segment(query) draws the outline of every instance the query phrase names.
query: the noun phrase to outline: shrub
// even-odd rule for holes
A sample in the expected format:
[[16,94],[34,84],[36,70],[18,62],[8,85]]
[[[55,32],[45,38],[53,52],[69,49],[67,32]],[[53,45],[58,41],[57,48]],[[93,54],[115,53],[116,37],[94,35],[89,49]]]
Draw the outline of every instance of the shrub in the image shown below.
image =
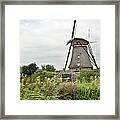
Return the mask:
[[41,99],[46,100],[57,100],[59,96],[58,93],[58,91],[57,82],[49,80],[47,80],[44,82],[43,83],[40,89],[40,93]]
[[56,69],[55,68],[53,65],[48,65],[50,64],[46,65],[41,65],[42,69],[43,70],[53,72],[55,72]]
[[36,99],[37,100],[57,100],[59,96],[58,97],[58,93],[57,82],[55,81],[47,80],[47,79],[43,82],[39,80],[35,80],[37,81],[34,83],[28,84],[22,87],[21,85],[21,89],[20,94],[21,99],[25,99],[32,100]]
[[70,82],[68,82],[64,83],[66,82],[62,83],[59,85],[59,97],[60,95],[59,99],[64,100],[70,100],[68,99],[73,100],[75,99],[75,95],[76,95],[78,91],[77,87],[74,83]]
[[86,83],[82,84],[84,83],[80,84],[81,83],[77,84],[78,89],[79,89],[75,97],[76,100],[99,100],[100,98],[100,85],[99,80],[97,80],[91,83]]
[[99,78],[100,76],[100,70],[99,69],[97,70],[82,70],[78,73],[78,77],[77,78],[79,82],[80,80],[80,83],[84,83],[91,82]]

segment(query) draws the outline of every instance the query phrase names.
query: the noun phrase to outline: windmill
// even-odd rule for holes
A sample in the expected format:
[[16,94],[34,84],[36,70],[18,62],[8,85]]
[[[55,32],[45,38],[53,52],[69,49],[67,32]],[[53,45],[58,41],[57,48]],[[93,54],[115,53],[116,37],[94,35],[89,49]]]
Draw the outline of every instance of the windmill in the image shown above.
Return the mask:
[[74,32],[75,32],[76,19],[75,21],[74,19],[73,31],[72,29],[71,41],[70,39],[67,43],[67,45],[70,44],[69,49],[67,56],[67,58],[65,64],[64,70],[66,70],[67,64],[68,64],[68,60],[70,55],[71,47],[72,49],[72,54],[70,63],[68,67],[70,71],[76,72],[82,69],[93,69],[93,65],[96,66],[97,70],[98,69],[97,62],[96,64],[95,58],[93,54],[92,49],[90,45],[90,42],[82,38],[75,38]]

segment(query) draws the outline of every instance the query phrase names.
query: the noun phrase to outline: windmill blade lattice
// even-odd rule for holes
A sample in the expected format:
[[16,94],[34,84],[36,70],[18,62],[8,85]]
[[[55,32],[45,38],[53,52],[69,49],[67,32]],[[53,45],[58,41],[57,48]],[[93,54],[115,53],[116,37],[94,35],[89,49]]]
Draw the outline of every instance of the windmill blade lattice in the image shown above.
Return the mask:
[[98,68],[94,55],[92,51],[92,49],[90,45],[91,44],[88,44],[88,48],[90,53],[93,60],[94,64],[96,66],[97,70]]
[[71,44],[73,37],[74,39],[74,34],[76,21],[75,19],[74,22],[72,33],[71,40],[70,39],[67,43],[67,45],[70,43],[69,49],[67,57],[65,64],[64,70],[66,70],[67,65],[70,53],[71,47],[72,45]]

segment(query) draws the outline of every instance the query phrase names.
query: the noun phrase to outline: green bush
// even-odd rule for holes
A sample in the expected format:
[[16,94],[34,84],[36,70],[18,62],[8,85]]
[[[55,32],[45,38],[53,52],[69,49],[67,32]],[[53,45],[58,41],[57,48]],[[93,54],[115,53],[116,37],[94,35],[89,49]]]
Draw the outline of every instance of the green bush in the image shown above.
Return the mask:
[[55,68],[53,65],[48,65],[50,64],[46,65],[41,65],[43,72],[45,70],[46,71],[55,72],[56,69]]
[[78,89],[79,89],[75,97],[76,100],[99,100],[100,98],[100,85],[99,80],[97,80],[91,83],[86,83],[82,84],[84,83],[80,84],[81,83],[77,84]]
[[46,100],[57,100],[59,96],[58,97],[58,93],[57,82],[51,80],[47,80],[44,82],[43,83],[40,89],[40,93],[41,99]]
[[59,99],[62,100],[70,100],[68,99],[73,100],[75,99],[75,97],[76,93],[77,95],[78,90],[76,84],[75,84],[71,82],[63,82],[65,83],[61,83],[59,86],[59,97],[60,95]]
[[96,70],[82,70],[78,73],[77,78],[79,82],[80,80],[80,83],[84,83],[91,82],[97,79],[99,79],[100,75],[100,70],[98,69]]
[[36,82],[31,84],[28,84],[22,87],[21,85],[21,89],[20,94],[21,99],[25,99],[32,100],[36,99],[37,100],[56,100],[60,97],[59,96],[57,85],[58,83],[55,81],[47,80],[47,79],[43,82],[39,80],[36,80]]

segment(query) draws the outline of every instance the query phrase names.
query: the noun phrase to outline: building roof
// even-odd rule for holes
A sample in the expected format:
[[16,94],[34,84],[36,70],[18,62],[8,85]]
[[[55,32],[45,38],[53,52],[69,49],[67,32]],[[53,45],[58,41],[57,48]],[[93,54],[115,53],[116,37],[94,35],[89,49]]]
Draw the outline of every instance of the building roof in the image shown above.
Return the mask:
[[89,43],[90,42],[82,38],[75,38],[71,41],[72,43],[72,45],[88,45]]

